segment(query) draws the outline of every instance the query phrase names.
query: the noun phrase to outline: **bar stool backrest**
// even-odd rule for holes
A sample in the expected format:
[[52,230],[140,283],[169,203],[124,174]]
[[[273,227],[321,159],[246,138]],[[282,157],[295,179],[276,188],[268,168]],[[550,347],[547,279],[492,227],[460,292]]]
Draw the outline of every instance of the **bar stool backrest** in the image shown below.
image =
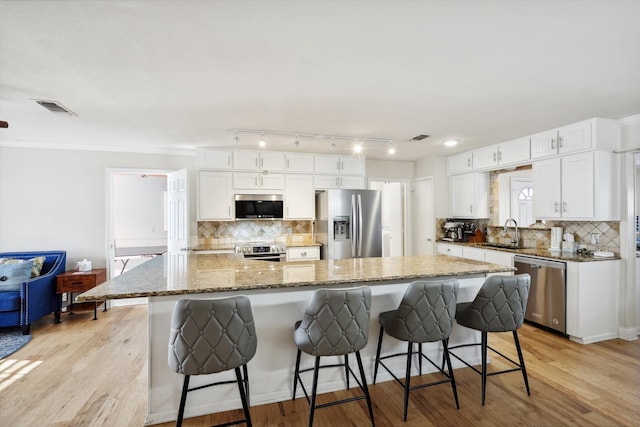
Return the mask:
[[245,295],[227,298],[215,299],[182,299],[176,303],[172,315],[168,359],[169,367],[176,372],[187,375],[212,374],[240,367],[252,359],[256,352],[257,340],[250,301]]
[[368,286],[345,289],[321,289],[314,292],[307,306],[301,323],[294,333],[294,340],[298,348],[307,353],[316,356],[346,355],[360,350],[367,345],[369,331],[371,299],[371,291]]
[[458,289],[458,283],[455,279],[447,281],[415,281],[407,289],[398,308],[385,324],[385,331],[390,335],[400,340],[421,343],[440,341],[450,336],[455,318]]
[[523,323],[531,281],[529,274],[511,275],[498,275],[487,278],[474,300],[466,309],[458,313],[457,318],[458,323],[480,331],[493,332],[500,332],[513,331],[521,327]]

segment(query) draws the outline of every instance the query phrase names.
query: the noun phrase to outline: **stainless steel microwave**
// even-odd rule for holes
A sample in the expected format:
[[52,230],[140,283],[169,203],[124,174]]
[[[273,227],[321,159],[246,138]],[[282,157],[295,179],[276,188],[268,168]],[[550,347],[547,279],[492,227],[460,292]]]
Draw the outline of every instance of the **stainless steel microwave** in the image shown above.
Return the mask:
[[283,219],[283,196],[279,194],[235,194],[235,219]]

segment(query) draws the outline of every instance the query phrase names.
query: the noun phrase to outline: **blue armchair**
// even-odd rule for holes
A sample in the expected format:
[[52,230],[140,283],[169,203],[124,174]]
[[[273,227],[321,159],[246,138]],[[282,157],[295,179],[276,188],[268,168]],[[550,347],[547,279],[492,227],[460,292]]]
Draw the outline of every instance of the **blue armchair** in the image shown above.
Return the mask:
[[29,259],[43,255],[45,259],[40,276],[23,281],[19,291],[6,291],[0,292],[0,327],[13,326],[21,326],[23,334],[29,334],[31,323],[57,310],[56,276],[64,272],[66,268],[66,251],[36,251],[32,252],[14,252],[0,253],[0,258]]

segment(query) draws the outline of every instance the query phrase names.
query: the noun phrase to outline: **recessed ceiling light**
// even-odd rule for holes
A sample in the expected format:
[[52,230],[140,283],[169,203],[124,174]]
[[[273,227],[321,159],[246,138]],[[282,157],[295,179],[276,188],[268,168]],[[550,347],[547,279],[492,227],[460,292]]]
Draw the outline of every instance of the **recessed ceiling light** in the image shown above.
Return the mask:
[[458,144],[459,141],[455,139],[448,139],[444,141],[443,144],[448,147],[452,147]]
[[392,141],[388,143],[390,144],[389,145],[388,150],[387,150],[389,155],[391,155],[395,154],[396,150],[394,145]]
[[259,144],[260,147],[264,147],[266,146],[266,142],[264,136],[264,132],[261,136],[261,137],[258,144]]
[[355,153],[361,153],[362,149],[362,145],[360,143],[356,143],[353,147],[354,154]]

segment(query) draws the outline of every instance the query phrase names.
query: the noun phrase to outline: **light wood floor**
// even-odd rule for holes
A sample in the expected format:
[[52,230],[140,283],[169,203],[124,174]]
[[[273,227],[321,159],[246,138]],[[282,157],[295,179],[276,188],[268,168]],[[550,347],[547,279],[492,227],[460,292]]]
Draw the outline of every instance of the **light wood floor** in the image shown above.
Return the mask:
[[[531,397],[526,396],[521,374],[515,373],[490,377],[487,389],[487,403],[483,408],[480,401],[480,377],[468,368],[455,370],[461,408],[456,411],[450,387],[446,385],[427,388],[411,393],[408,423],[402,423],[402,390],[396,382],[387,382],[370,386],[377,426],[572,426],[640,426],[640,341],[629,342],[617,340],[583,346],[526,324],[519,332],[529,374]],[[64,322],[55,326],[49,316],[32,326],[33,339],[26,347],[0,361],[0,426],[143,426],[146,414],[147,348],[147,306],[126,306],[99,313],[99,321],[91,321],[91,313],[79,313],[73,316],[63,315]],[[307,424],[308,405],[303,397],[294,401],[251,407],[255,426],[303,426]],[[315,426],[368,426],[368,417],[364,401],[317,410]],[[207,426],[240,417],[239,410],[186,420],[185,426]],[[490,334],[490,344],[515,357],[510,334]],[[321,395],[325,399],[345,396],[350,392]]]

